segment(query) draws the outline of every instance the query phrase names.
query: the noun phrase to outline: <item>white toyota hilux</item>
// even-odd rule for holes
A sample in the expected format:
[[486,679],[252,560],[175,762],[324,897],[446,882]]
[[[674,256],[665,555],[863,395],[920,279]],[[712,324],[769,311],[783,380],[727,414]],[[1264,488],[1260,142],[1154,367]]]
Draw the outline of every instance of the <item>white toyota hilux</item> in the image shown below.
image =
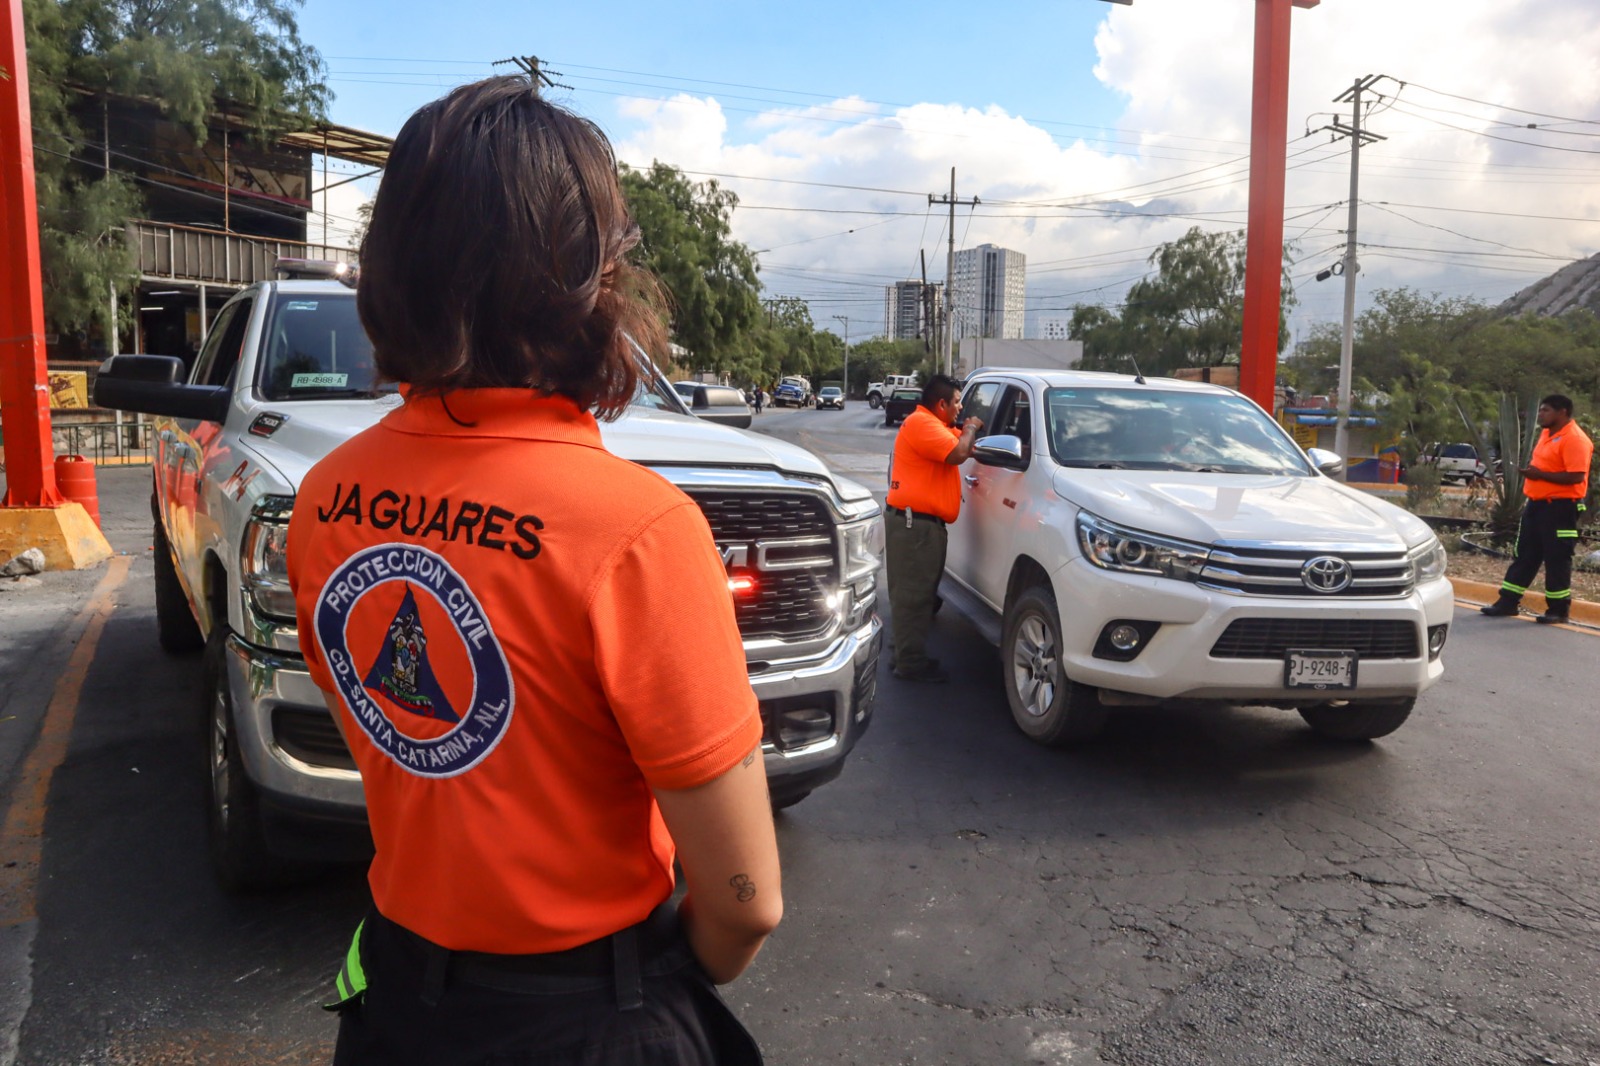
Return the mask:
[[1335,480],[1340,457],[1315,449],[1308,455],[1252,401],[1217,385],[1096,373],[991,370],[967,379],[962,414],[985,422],[973,456],[961,469],[963,500],[960,518],[950,528],[943,592],[1000,649],[1006,696],[1015,722],[1030,738],[1049,744],[1090,738],[1116,706],[1180,699],[1293,708],[1319,733],[1343,740],[1373,739],[1394,731],[1407,719],[1419,694],[1438,680],[1454,602],[1443,547],[1426,524],[1403,510]]
[[[114,356],[102,368],[95,383],[97,405],[160,416],[152,495],[156,608],[160,641],[168,651],[204,651],[204,734],[207,741],[211,852],[219,879],[230,888],[280,881],[308,859],[351,857],[370,847],[360,777],[303,661],[285,569],[284,540],[298,485],[313,463],[401,402],[397,394],[376,387],[370,346],[357,318],[354,290],[337,280],[280,280],[247,287],[222,307],[191,371],[174,357]],[[774,807],[788,806],[833,777],[871,720],[881,637],[876,580],[882,556],[881,509],[866,488],[831,474],[815,456],[772,438],[697,420],[653,367],[628,414],[601,429],[610,451],[656,470],[698,502],[721,549],[763,725],[763,746]]]

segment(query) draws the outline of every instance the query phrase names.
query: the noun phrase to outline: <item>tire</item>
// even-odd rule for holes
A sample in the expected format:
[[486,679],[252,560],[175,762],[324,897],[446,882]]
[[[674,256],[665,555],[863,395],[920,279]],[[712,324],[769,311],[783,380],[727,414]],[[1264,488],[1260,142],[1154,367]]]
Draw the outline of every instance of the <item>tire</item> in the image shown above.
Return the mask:
[[192,654],[205,647],[205,641],[196,621],[177,573],[169,543],[158,520],[153,531],[153,553],[155,596],[158,641],[165,652],[177,655]]
[[1414,697],[1398,700],[1353,700],[1343,704],[1326,703],[1300,708],[1299,712],[1308,725],[1320,736],[1339,741],[1368,741],[1386,736],[1394,732],[1408,719],[1416,701]]
[[809,796],[812,790],[807,790],[771,797],[771,807],[774,813],[793,807]]
[[225,662],[227,629],[219,624],[205,644],[203,700],[208,819],[208,847],[216,881],[227,893],[242,893],[279,886],[304,878],[307,866],[273,856],[265,839],[259,795],[247,775],[240,755]]
[[1007,700],[1014,722],[1025,735],[1042,745],[1053,746],[1092,739],[1102,731],[1108,716],[1108,708],[1099,700],[1097,690],[1077,684],[1066,677],[1061,658],[1062,637],[1057,608],[1052,593],[1045,587],[1035,586],[1022,592],[1007,611],[1001,648],[1002,667]]
[[876,410],[882,406],[882,397],[877,393],[869,393],[866,399],[871,409]]

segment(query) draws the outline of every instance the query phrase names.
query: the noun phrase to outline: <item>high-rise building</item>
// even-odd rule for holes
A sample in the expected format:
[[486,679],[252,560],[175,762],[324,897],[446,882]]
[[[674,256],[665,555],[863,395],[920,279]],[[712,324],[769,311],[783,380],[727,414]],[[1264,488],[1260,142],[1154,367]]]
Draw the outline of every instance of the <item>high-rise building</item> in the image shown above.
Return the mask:
[[952,294],[952,313],[955,337],[983,337],[1007,339],[1022,339],[1024,334],[1026,257],[1023,253],[989,244],[984,244],[974,248],[956,251]]
[[942,308],[941,294],[942,286],[936,283],[926,283],[916,280],[907,280],[885,287],[885,333],[890,339],[899,340],[933,336]]
[[1039,320],[1039,334],[1042,339],[1051,340],[1065,340],[1069,338],[1070,316],[1042,316]]

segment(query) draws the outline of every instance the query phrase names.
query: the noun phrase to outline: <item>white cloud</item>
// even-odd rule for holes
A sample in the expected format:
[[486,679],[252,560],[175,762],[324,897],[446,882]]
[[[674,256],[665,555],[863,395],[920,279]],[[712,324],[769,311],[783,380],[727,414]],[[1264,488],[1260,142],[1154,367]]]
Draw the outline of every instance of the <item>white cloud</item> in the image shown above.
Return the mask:
[[[657,158],[694,172],[741,176],[718,179],[741,195],[735,234],[763,254],[765,284],[774,293],[807,296],[819,323],[848,312],[853,331],[881,328],[882,284],[918,273],[918,250],[926,251],[930,278],[944,276],[944,208],[930,209],[926,195],[948,193],[952,165],[960,198],[979,196],[984,206],[956,211],[958,244],[995,242],[1028,255],[1030,309],[1115,299],[1152,246],[1198,224],[1214,230],[1242,226],[1248,197],[1245,169],[1250,124],[1254,5],[1233,0],[1138,0],[1110,11],[1097,36],[1097,77],[1126,104],[1116,128],[1099,135],[1060,132],[1074,116],[1016,116],[995,107],[927,103],[895,108],[851,97],[809,108],[733,116],[710,96],[626,101],[618,157],[641,166]],[[1434,90],[1560,116],[1600,119],[1600,22],[1585,5],[1546,0],[1328,0],[1316,9],[1294,12],[1289,113],[1288,236],[1300,236],[1306,275],[1336,258],[1344,222],[1349,170],[1343,145],[1301,134],[1349,107],[1331,101],[1362,74],[1390,74],[1374,90],[1384,95],[1369,124],[1389,139],[1363,151],[1361,198],[1390,205],[1361,211],[1362,291],[1402,284],[1494,300],[1600,245],[1600,224],[1508,217],[1528,214],[1600,220],[1600,138],[1505,126],[1495,134],[1583,150],[1559,151],[1494,140],[1448,128],[1486,129],[1499,122],[1552,122],[1438,94]],[[1304,278],[1300,322],[1338,318],[1340,287]],[[1109,199],[1205,219],[1102,217]],[[1088,211],[1062,211],[1037,204],[1094,203]],[[1556,129],[1600,134],[1600,126],[1559,125]],[[1562,260],[1509,258],[1530,249]]]

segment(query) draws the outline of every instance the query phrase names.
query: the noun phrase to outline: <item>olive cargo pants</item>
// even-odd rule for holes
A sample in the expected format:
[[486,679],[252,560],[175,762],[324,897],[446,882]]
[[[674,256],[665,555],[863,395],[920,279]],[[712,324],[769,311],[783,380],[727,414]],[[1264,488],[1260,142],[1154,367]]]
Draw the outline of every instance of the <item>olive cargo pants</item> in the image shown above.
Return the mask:
[[943,522],[925,517],[915,517],[908,527],[905,513],[891,510],[885,515],[888,588],[893,629],[893,668],[901,674],[919,674],[930,666],[925,641],[932,626],[938,587],[945,561],[948,532]]

